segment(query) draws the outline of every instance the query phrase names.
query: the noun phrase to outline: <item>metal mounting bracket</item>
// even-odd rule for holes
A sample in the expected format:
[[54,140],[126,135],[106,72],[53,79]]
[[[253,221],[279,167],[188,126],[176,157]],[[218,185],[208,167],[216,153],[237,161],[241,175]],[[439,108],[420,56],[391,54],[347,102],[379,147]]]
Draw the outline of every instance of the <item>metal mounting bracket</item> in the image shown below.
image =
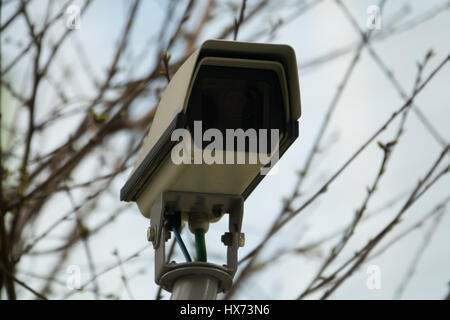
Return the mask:
[[[169,191],[168,191],[164,191],[153,205],[151,209],[150,220],[150,226],[148,234],[149,241],[153,241],[153,246],[155,250],[155,282],[171,293],[173,284],[179,277],[195,274],[207,274],[219,280],[219,292],[225,292],[231,287],[232,281],[237,269],[238,263],[238,248],[244,244],[244,236],[241,232],[244,197],[236,195],[216,194]],[[222,266],[206,262],[191,262],[177,263],[167,261],[165,249],[165,243],[170,237],[170,231],[167,225],[167,221],[171,214],[178,212],[189,215],[191,213],[201,213],[206,214],[210,217],[210,221],[218,221],[225,213],[229,215],[229,229],[222,238],[224,243],[227,247],[227,264]]]

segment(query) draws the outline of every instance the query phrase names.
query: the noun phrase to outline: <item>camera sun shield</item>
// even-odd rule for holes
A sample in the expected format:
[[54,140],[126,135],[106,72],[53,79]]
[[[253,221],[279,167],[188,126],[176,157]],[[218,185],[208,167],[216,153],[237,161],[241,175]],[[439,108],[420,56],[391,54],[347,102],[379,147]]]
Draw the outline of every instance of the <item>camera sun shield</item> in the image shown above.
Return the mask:
[[[301,113],[297,66],[294,50],[287,45],[280,45],[214,40],[208,40],[195,52],[190,56],[173,77],[163,94],[149,133],[137,162],[129,178],[121,191],[121,201],[136,201],[143,215],[150,218],[150,208],[161,193],[167,190],[186,192],[202,192],[237,195],[247,198],[262,179],[261,169],[267,163],[221,164],[217,163],[211,164],[197,162],[176,164],[171,157],[175,148],[182,144],[193,149],[187,160],[211,148],[210,141],[195,139],[196,125],[200,123],[204,133],[213,129],[225,137],[228,130],[255,131],[257,140],[266,142],[270,149],[251,148],[248,140],[244,140],[244,144],[232,143],[230,148],[228,142],[220,147],[216,146],[214,152],[222,151],[231,151],[237,159],[242,153],[247,157],[253,153],[262,153],[273,154],[275,147],[280,158],[298,136],[298,120]],[[189,131],[189,138],[178,141],[173,140],[174,132],[180,129]],[[278,131],[276,147],[270,141],[270,135],[262,136],[262,130]]]

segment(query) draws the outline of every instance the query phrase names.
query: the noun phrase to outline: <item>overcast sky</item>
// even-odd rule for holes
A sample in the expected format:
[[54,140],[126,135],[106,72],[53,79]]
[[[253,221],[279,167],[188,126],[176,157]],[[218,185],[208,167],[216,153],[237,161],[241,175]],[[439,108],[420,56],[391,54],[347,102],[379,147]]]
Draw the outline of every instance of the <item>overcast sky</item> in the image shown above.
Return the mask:
[[[300,136],[280,161],[278,174],[266,177],[246,202],[243,229],[247,236],[246,246],[240,250],[240,256],[245,255],[259,242],[279,211],[282,198],[290,194],[295,180],[295,173],[304,163],[325,113],[354,54],[354,49],[336,59],[313,68],[307,65],[314,59],[335,49],[357,44],[361,39],[335,2],[326,0],[279,31],[272,42],[289,44],[295,49],[299,68],[302,111],[300,122]],[[363,50],[361,58],[344,91],[324,140],[324,149],[318,161],[313,164],[313,172],[302,185],[304,194],[295,205],[300,204],[318,189],[357,149],[371,134],[377,130],[404,101],[375,63],[367,51]],[[306,244],[332,233],[348,224],[365,195],[366,188],[374,179],[382,158],[382,152],[374,143],[358,158],[315,204],[305,211],[271,241],[260,259],[268,258],[280,248]],[[450,52],[450,10],[447,9],[419,26],[373,42],[373,48],[393,72],[407,92],[411,92],[417,70],[416,65],[431,48],[436,53],[424,74],[438,65]],[[363,265],[332,297],[339,299],[391,299],[428,228],[430,223],[412,233],[385,253]],[[441,147],[429,134],[414,114],[410,114],[402,141],[394,153],[387,173],[368,209],[374,209],[410,189],[428,169],[441,151]],[[242,299],[273,298],[288,299],[295,298],[313,277],[321,261],[319,253],[306,256],[290,256],[262,271],[248,282],[236,297]],[[96,0],[83,20],[81,30],[76,31],[76,37],[83,46],[92,66],[100,74],[111,58],[113,48],[122,28],[127,5],[126,1]],[[403,297],[415,299],[438,299],[447,294],[450,277],[450,214],[446,213],[443,217]],[[116,247],[124,258],[146,244],[145,234],[148,222],[133,204],[106,232],[91,242],[99,270],[115,262],[111,253]],[[450,141],[450,65],[442,70],[416,99],[416,104],[433,123],[446,141]],[[149,33],[156,32],[162,18],[162,1],[144,1],[134,28],[131,52],[142,49]],[[391,1],[387,3],[382,15],[382,30],[392,22],[399,24],[449,1]],[[153,280],[153,251],[148,248],[140,258],[126,265],[127,274],[133,274],[144,268],[147,273],[134,277],[131,281],[134,297],[144,299],[153,298],[157,288]],[[428,194],[409,210],[394,235],[421,219],[439,200],[447,196],[450,190],[450,178],[445,176]],[[331,271],[375,235],[396,213],[400,203],[363,224],[345,250],[343,257],[331,266]],[[116,207],[126,205],[119,201],[119,190],[130,172],[125,172],[114,184],[117,203],[109,197],[91,222],[100,220]],[[368,16],[366,9],[376,1],[345,1],[361,28],[365,29]],[[105,294],[122,286],[119,270],[114,270],[99,278]],[[369,265],[380,266],[382,286],[380,290],[369,290],[366,285],[367,275],[366,270]],[[218,224],[208,235],[208,247],[214,260],[216,252],[225,252],[219,240]],[[84,281],[90,277],[82,247],[66,263],[80,265]],[[61,214],[60,207],[68,200],[57,196],[48,209],[48,220],[41,225],[49,224]],[[47,271],[51,257],[21,263],[22,269],[33,268],[34,272]],[[57,132],[71,125],[66,123],[45,138],[45,147],[49,150],[59,142]],[[74,46],[65,46],[63,54],[65,62],[77,61]],[[393,136],[398,125],[397,121],[391,129],[382,134],[379,140],[388,142]],[[274,16],[287,16],[290,9],[280,7],[270,13]],[[240,38],[245,39],[254,32],[251,26],[241,31]],[[397,15],[409,2],[409,13],[405,16]],[[27,67],[21,65],[14,76],[20,78]],[[85,85],[81,75],[79,87],[88,92],[93,89]],[[232,15],[218,18],[218,29],[223,21],[232,20]],[[93,298],[89,293],[79,293],[72,298]],[[202,36],[204,41],[214,34],[216,30],[211,29]],[[90,167],[77,170],[78,174],[90,174]],[[143,110],[153,105],[150,101],[139,107]],[[320,252],[324,255],[337,238]],[[143,70],[132,70],[133,77]],[[63,296],[67,291],[63,288],[58,288]],[[65,235],[63,227],[57,235]],[[393,238],[389,236],[379,247]],[[120,298],[129,298],[124,291]]]

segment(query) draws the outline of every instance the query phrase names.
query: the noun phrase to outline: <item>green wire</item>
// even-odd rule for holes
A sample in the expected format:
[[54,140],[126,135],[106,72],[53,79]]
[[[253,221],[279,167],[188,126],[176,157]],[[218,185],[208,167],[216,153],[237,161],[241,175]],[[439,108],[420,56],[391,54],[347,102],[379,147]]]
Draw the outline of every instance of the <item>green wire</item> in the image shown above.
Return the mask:
[[205,239],[205,230],[200,228],[195,230],[195,245],[197,257],[197,261],[201,261],[206,262],[207,260],[207,255]]

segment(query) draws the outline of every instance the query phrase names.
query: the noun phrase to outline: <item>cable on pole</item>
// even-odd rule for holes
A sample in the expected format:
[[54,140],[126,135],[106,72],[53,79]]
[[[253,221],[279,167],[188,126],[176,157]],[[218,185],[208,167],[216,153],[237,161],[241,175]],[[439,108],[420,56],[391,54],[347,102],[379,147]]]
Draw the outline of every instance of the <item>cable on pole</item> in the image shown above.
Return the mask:
[[172,226],[172,230],[175,236],[177,242],[187,262],[192,262],[192,260],[188,251],[182,239],[180,234],[175,226]]
[[201,228],[199,228],[195,230],[195,245],[197,257],[197,261],[207,262],[207,254],[205,238],[205,230]]

